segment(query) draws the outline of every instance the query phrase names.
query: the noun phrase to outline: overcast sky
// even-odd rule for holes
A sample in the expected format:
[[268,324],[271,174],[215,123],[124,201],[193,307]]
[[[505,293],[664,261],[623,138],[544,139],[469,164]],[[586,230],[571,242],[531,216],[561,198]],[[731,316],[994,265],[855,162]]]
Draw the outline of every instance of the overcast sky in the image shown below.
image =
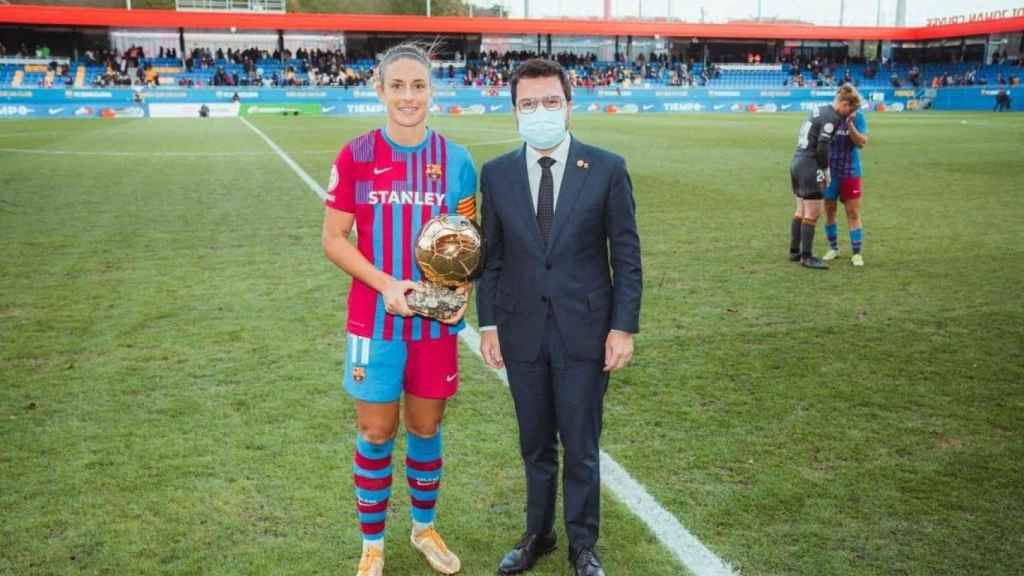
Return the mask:
[[[670,16],[694,22],[700,21],[703,6],[706,22],[723,22],[730,19],[757,17],[759,0],[611,0],[613,17],[638,16],[642,7],[644,17],[661,17]],[[947,16],[963,15],[992,10],[1024,8],[1024,0],[907,0],[907,25],[926,25],[926,19]],[[822,25],[835,25],[839,23],[842,0],[760,0],[761,14],[765,17],[775,17],[785,19],[800,19]],[[603,0],[527,0],[531,17],[550,17],[567,16],[598,17],[603,14]],[[895,22],[896,0],[846,0],[844,23],[848,25],[875,25],[880,3],[882,25],[891,25]],[[475,0],[476,4],[488,6],[501,1],[513,17],[522,17],[524,13],[524,0]]]

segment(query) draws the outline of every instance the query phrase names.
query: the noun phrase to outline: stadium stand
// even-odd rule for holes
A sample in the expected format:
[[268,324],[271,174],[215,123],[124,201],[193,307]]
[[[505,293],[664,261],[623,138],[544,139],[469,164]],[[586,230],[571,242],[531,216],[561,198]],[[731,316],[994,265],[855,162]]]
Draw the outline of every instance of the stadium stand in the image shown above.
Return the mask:
[[[343,52],[309,51],[279,54],[265,51],[197,50],[183,59],[165,57],[149,58],[99,52],[74,62],[49,62],[26,58],[22,64],[8,62],[0,66],[0,87],[152,85],[211,86],[337,86],[365,85],[371,75],[374,58],[348,59]],[[907,64],[885,63],[832,63],[817,59],[806,62],[784,62],[744,68],[742,63],[720,63],[684,62],[680,59],[654,55],[633,62],[599,61],[592,55],[559,54],[554,56],[566,65],[575,86],[702,86],[722,88],[833,87],[849,81],[862,88],[968,86],[980,85],[1019,85],[1024,61],[984,65],[978,62]],[[454,86],[503,86],[518,62],[537,54],[519,52],[510,57],[495,54],[471,55],[469,60],[439,65],[436,78],[443,84]]]

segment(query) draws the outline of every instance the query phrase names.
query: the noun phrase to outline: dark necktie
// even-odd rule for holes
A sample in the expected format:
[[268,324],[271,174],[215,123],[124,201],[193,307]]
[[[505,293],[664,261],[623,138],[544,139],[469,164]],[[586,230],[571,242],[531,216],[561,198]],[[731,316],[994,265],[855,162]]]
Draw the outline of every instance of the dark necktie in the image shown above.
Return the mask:
[[542,174],[540,182],[537,204],[537,222],[543,239],[546,245],[549,241],[554,215],[554,189],[553,178],[551,167],[555,162],[554,158],[546,157],[541,157],[538,162],[542,168]]

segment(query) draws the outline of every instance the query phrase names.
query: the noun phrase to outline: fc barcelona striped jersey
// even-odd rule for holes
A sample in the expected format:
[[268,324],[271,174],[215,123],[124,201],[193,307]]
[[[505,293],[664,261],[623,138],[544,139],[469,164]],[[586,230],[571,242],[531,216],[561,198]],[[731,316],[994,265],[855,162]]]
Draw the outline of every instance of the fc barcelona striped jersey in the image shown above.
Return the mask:
[[[414,261],[414,244],[423,223],[442,213],[458,213],[470,218],[476,215],[476,173],[473,161],[467,150],[429,129],[423,142],[413,147],[400,146],[389,139],[384,129],[376,129],[360,136],[348,143],[339,153],[332,168],[326,206],[355,215],[358,250],[376,267],[400,280],[421,281],[421,273]],[[464,327],[464,322],[451,326],[419,316],[408,318],[386,313],[382,295],[354,277],[348,300],[348,333],[367,338],[387,340],[416,340],[433,339],[456,333]]]
[[[861,177],[862,173],[860,157],[860,150],[849,137],[849,128],[847,123],[843,121],[830,145],[830,166],[833,177]],[[854,120],[855,126],[860,133],[867,134],[869,129],[863,112],[857,111]]]

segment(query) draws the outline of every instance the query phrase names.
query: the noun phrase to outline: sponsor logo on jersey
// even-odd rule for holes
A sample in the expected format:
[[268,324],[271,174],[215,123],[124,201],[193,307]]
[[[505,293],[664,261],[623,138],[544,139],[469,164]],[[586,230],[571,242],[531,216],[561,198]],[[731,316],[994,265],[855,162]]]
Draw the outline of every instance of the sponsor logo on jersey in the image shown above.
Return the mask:
[[446,193],[441,193],[410,191],[370,191],[365,193],[365,199],[358,196],[362,196],[357,194],[357,202],[361,201],[369,205],[386,204],[441,206],[444,204]]

